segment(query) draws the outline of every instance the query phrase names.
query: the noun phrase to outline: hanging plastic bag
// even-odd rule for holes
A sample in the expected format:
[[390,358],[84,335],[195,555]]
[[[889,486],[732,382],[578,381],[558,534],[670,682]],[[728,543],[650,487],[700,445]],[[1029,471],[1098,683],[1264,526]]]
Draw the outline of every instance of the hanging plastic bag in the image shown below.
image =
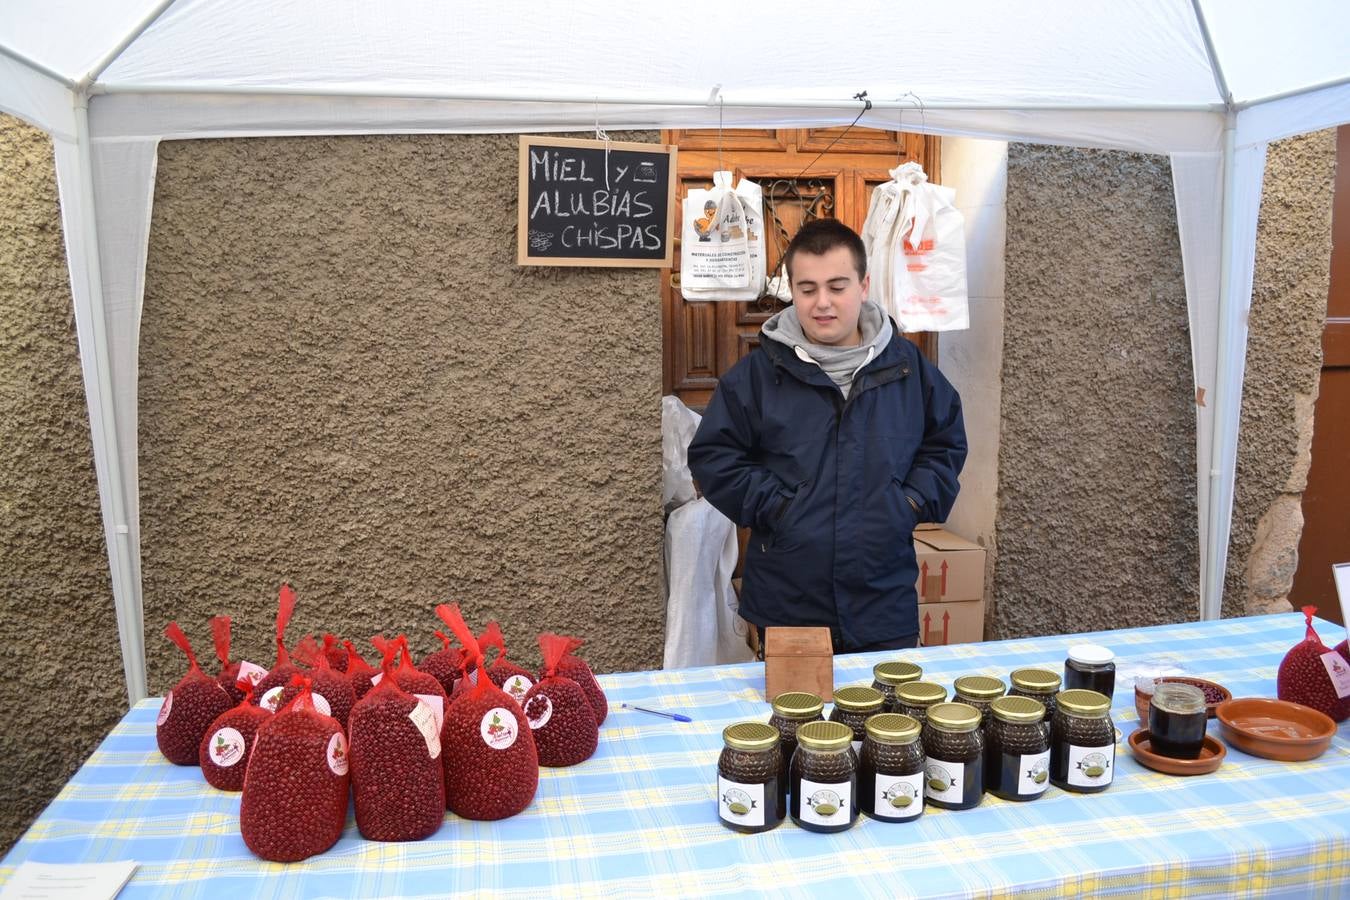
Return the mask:
[[[733,172],[714,172],[714,188],[691,190],[683,202],[683,219],[680,278],[682,294],[687,299],[723,299],[721,292],[731,289],[745,291],[752,288],[750,249],[745,212],[741,200],[732,188]],[[760,228],[761,252],[762,261],[762,228]]]

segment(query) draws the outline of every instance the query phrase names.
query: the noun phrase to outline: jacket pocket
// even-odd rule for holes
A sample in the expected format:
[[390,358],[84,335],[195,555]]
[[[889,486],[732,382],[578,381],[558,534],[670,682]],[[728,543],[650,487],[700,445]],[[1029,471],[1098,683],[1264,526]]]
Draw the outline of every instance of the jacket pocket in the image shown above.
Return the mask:
[[789,533],[796,521],[800,518],[803,498],[809,491],[809,483],[803,480],[796,485],[792,495],[784,505],[769,531],[767,539],[762,545],[761,549],[765,552],[769,552],[779,545],[783,536]]

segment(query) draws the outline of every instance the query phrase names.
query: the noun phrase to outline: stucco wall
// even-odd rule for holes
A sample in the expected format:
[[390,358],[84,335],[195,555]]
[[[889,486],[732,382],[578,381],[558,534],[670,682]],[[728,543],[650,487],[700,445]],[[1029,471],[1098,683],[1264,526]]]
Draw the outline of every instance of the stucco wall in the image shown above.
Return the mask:
[[660,597],[660,322],[657,274],[652,270],[519,268],[514,264],[518,142],[515,136],[380,136],[171,142],[161,145],[147,271],[140,365],[143,578],[151,692],[163,692],[183,670],[181,658],[160,632],[176,616],[208,656],[206,619],[225,610],[236,616],[239,650],[269,665],[276,589],[281,578],[292,581],[300,599],[289,637],[328,628],[362,640],[375,632],[407,632],[419,654],[436,647],[434,603],[461,602],[471,623],[499,618],[514,656],[537,660],[536,634],[546,628],[587,637],[586,656],[599,671],[660,666],[664,621]]
[[51,142],[43,133],[0,113],[0,723],[0,853],[5,852],[126,710],[125,686],[110,586],[60,221]]
[[1006,288],[1003,355],[1002,429],[999,460],[998,561],[994,579],[993,636],[1008,637],[1183,620],[1197,616],[1198,580],[1193,393],[1185,295],[1168,163],[1161,157],[1011,144],[1008,159]]

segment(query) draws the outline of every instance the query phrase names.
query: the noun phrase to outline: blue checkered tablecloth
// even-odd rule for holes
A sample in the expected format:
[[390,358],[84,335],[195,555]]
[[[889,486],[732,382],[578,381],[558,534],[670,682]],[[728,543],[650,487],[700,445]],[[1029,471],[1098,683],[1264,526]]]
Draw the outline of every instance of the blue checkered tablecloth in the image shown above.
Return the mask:
[[[1009,803],[987,795],[980,807],[959,812],[931,808],[916,822],[889,824],[866,819],[838,835],[811,834],[787,821],[767,834],[741,835],[722,828],[716,814],[716,767],[722,727],[736,721],[768,718],[760,663],[601,676],[612,707],[594,758],[571,769],[543,769],[536,799],[525,813],[501,822],[470,822],[448,814],[439,832],[421,843],[383,844],[362,840],[351,818],[337,846],[301,864],[264,863],[247,851],[238,831],[239,796],[207,787],[197,769],[172,766],[157,753],[153,731],[159,700],[140,702],[117,726],[0,864],[0,884],[25,860],[54,863],[136,860],[140,865],[121,897],[537,897],[544,895],[624,897],[744,895],[856,897],[1118,895],[1153,897],[1263,895],[1350,897],[1350,723],[1342,724],[1330,750],[1310,763],[1277,763],[1230,750],[1221,770],[1210,776],[1178,779],[1141,768],[1121,743],[1114,785],[1101,795],[1075,795],[1053,787],[1034,803]],[[1141,662],[1167,663],[1225,684],[1236,696],[1273,695],[1278,661],[1304,633],[1298,617],[1289,614],[836,658],[835,684],[870,683],[873,663],[898,656],[922,664],[926,678],[948,686],[962,674],[1006,675],[1028,664],[1060,669],[1068,645],[1088,637],[1113,649],[1123,674]],[[1112,715],[1124,735],[1137,727],[1130,681],[1120,678]],[[622,701],[691,714],[694,724],[678,724],[617,707]],[[1345,637],[1339,625],[1316,623],[1328,647]]]

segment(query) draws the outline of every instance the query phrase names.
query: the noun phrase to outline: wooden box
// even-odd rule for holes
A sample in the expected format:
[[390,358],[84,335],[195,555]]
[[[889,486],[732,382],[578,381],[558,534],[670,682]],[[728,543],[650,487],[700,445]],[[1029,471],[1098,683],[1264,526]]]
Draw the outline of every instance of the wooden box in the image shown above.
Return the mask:
[[827,702],[833,699],[833,658],[830,631],[828,627],[768,627],[765,636],[765,698],[770,701],[779,694],[790,691],[806,691],[817,695]]

